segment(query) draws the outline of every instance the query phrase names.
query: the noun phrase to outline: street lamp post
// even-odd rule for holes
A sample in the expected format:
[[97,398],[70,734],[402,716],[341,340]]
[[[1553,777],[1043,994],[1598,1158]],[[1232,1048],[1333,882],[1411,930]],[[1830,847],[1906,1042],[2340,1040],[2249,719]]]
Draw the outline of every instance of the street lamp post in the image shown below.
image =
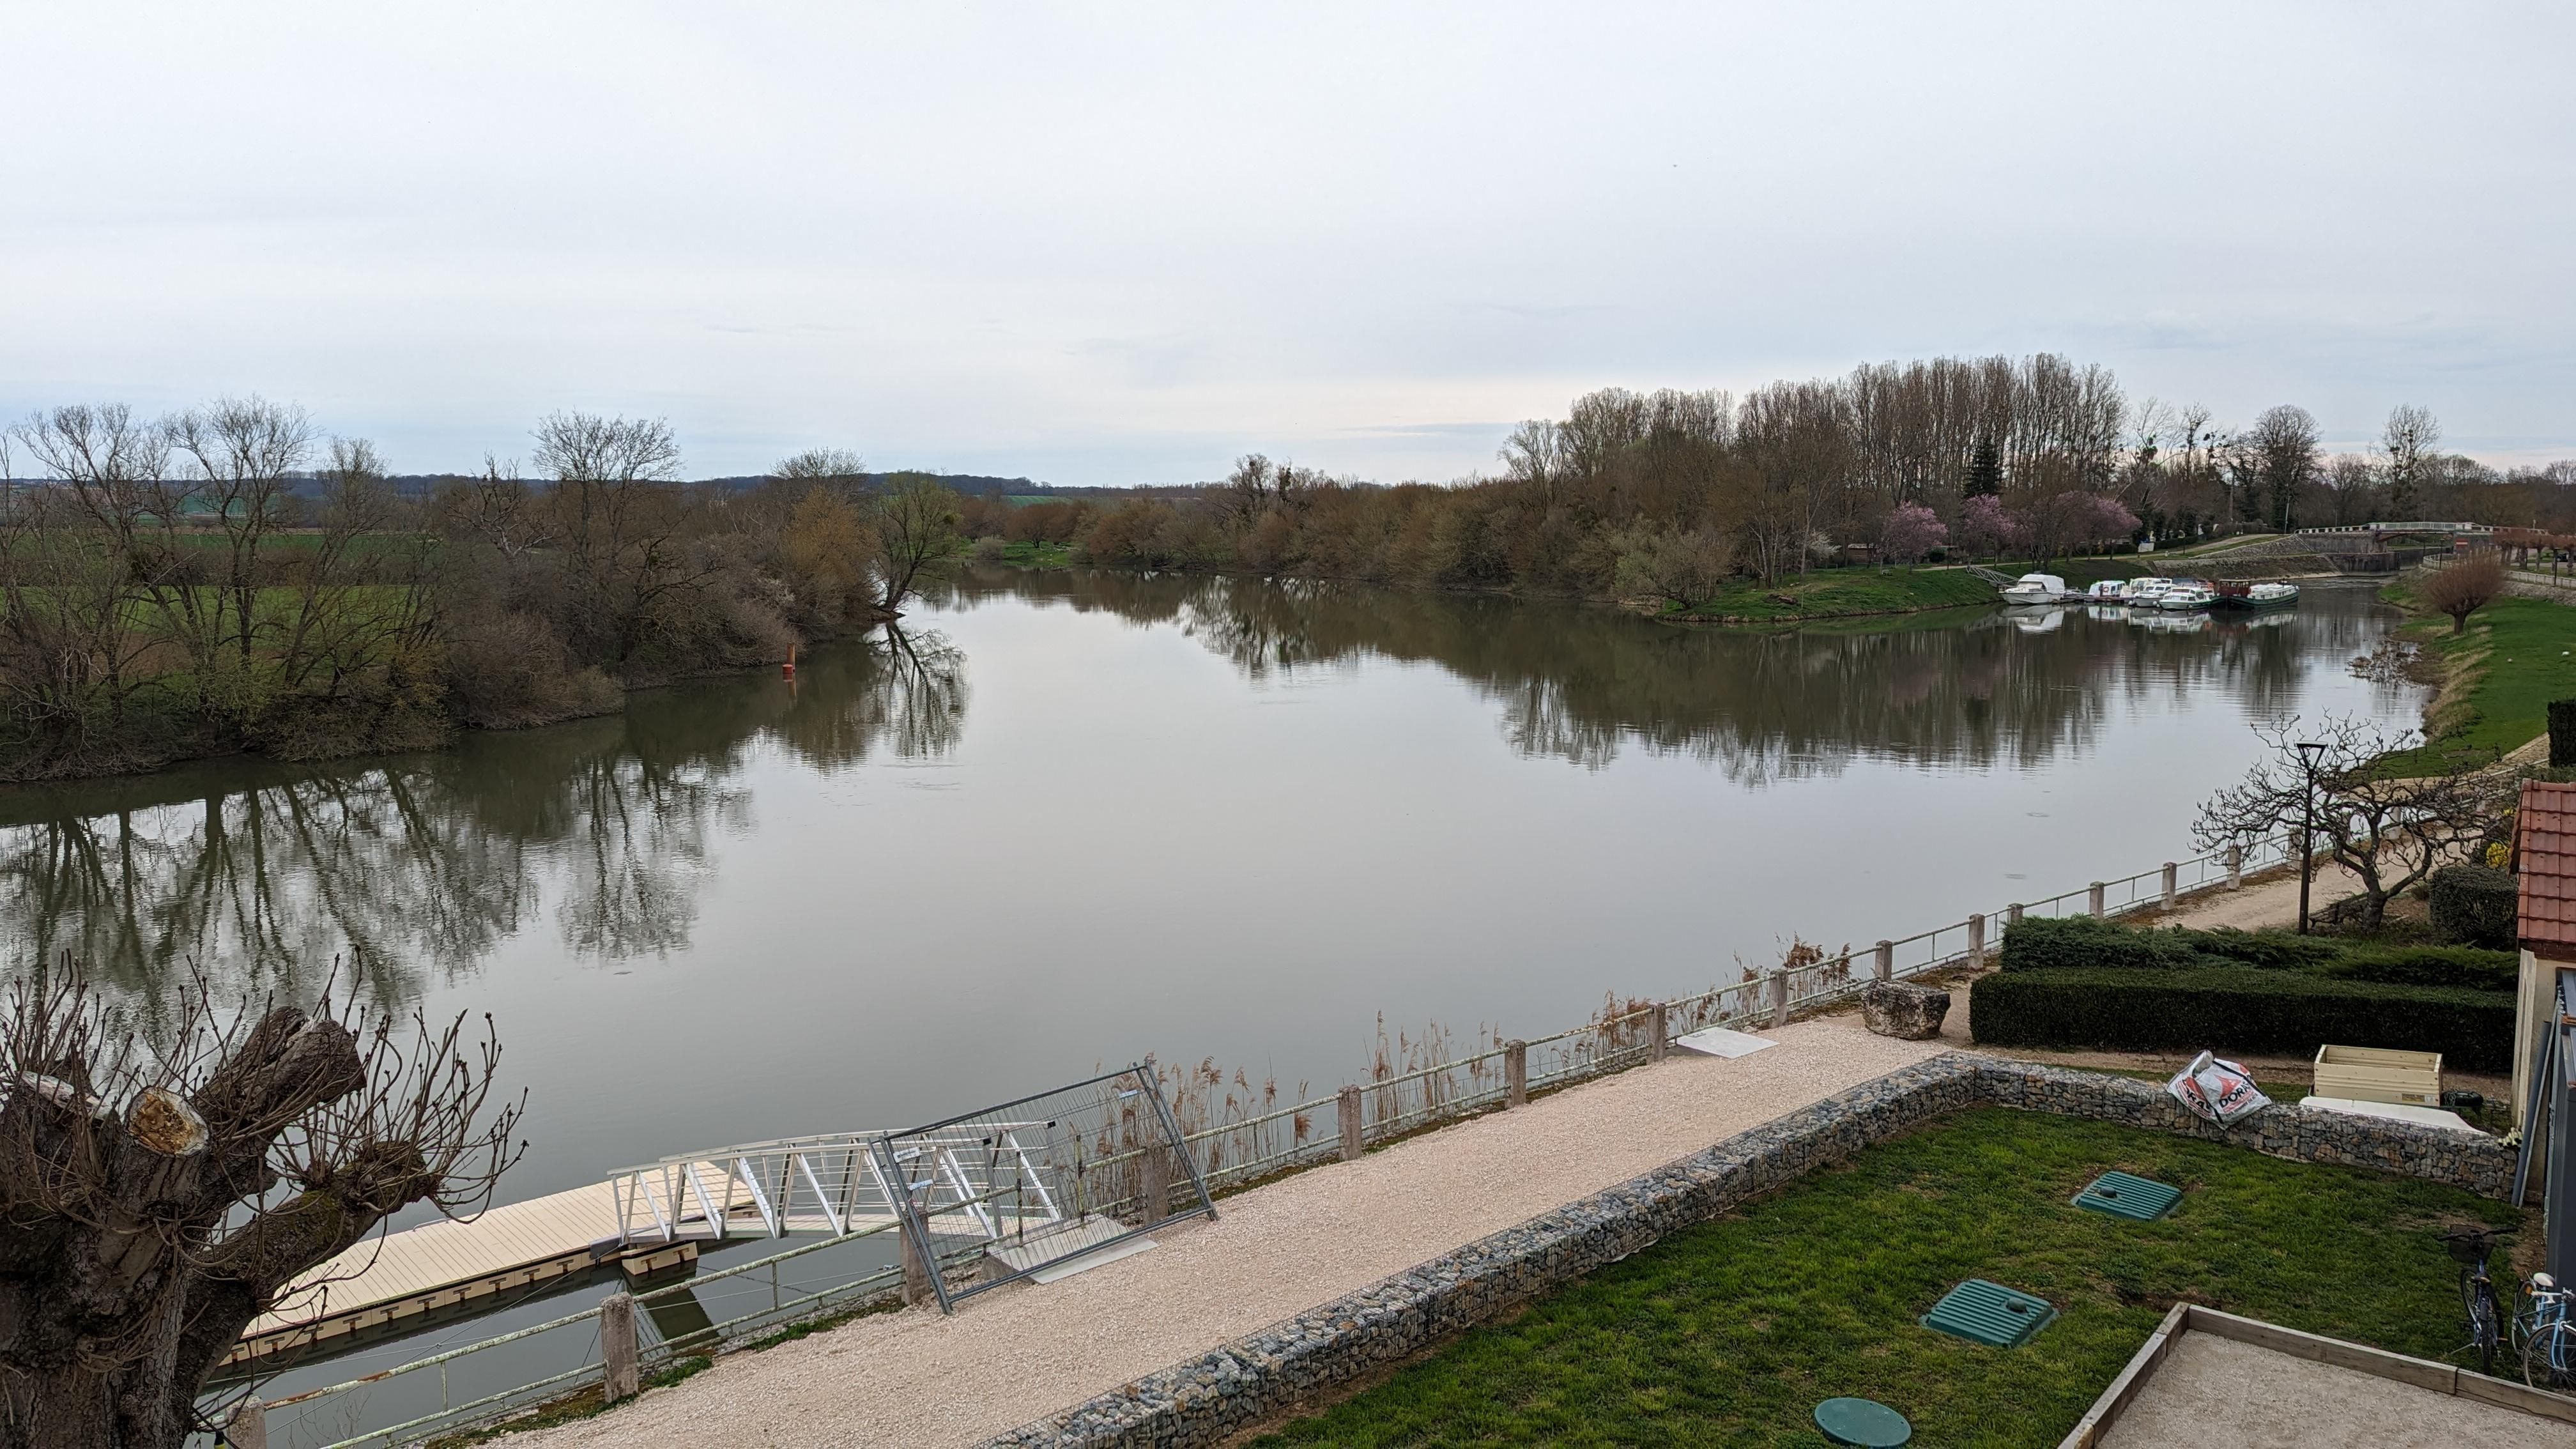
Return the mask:
[[2310,894],[2312,871],[2314,816],[2315,762],[2325,746],[2322,742],[2301,742],[2296,745],[2302,762],[2303,776],[2303,825],[2300,844],[2300,894],[2297,932],[2303,936],[2310,933]]

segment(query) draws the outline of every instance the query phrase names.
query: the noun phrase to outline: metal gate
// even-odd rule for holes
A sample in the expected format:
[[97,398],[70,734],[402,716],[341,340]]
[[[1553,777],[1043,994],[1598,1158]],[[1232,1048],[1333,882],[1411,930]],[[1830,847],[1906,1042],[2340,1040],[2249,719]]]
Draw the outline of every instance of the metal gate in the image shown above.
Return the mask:
[[[899,1215],[909,1250],[923,1266],[944,1311],[963,1298],[1132,1241],[1172,1220],[1217,1216],[1203,1176],[1161,1095],[1150,1058],[1129,1068],[948,1120],[877,1137],[872,1153],[872,1173]],[[970,1281],[951,1282],[937,1242],[940,1237],[982,1240],[980,1270]]]

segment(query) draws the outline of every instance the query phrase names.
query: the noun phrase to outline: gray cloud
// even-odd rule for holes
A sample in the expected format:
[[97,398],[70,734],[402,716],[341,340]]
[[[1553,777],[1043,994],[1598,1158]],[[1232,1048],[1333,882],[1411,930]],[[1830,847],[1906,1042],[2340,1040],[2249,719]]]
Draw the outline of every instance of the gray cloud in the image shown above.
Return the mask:
[[1314,5],[1141,13],[943,6],[564,4],[425,11],[251,4],[103,4],[12,15],[7,107],[32,142],[0,150],[0,412],[91,396],[161,407],[238,389],[294,397],[420,469],[520,451],[529,419],[561,405],[669,414],[700,473],[743,472],[813,442],[855,446],[874,459],[1102,484],[1214,476],[1247,449],[1368,476],[1444,478],[1491,465],[1495,419],[1552,414],[1593,386],[1745,386],[1923,353],[2058,349],[2115,366],[2137,394],[2207,402],[2223,419],[2298,400],[2336,436],[2365,437],[2395,401],[2433,406],[2454,443],[2522,455],[2576,454],[2576,293],[2564,278],[2576,172],[2559,99],[2576,23],[2562,6],[2170,5],[2148,10],[2053,6]]

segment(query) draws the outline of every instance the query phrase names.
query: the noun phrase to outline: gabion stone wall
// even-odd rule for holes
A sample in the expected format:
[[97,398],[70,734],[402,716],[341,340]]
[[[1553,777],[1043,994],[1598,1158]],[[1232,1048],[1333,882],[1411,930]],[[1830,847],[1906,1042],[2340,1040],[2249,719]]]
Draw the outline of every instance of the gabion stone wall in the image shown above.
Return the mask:
[[1304,1400],[1431,1349],[1507,1308],[1582,1278],[1686,1226],[1706,1221],[1920,1123],[1972,1106],[1991,1104],[2108,1121],[2244,1146],[2279,1157],[2360,1167],[2447,1182],[2490,1197],[2508,1196],[2515,1153],[2489,1138],[2277,1104],[2233,1129],[2221,1129],[2190,1114],[2154,1083],[1954,1052],[1899,1070],[1590,1197],[1538,1217],[988,1442],[986,1449],[1134,1446],[1175,1449],[1215,1444]]

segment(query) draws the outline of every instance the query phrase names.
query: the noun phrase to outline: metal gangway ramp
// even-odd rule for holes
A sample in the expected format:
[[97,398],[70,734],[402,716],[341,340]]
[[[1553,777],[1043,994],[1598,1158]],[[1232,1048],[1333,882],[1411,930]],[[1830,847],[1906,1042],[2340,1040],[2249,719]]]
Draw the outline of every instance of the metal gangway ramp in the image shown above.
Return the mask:
[[779,1139],[683,1155],[619,1171],[608,1180],[618,1241],[628,1246],[819,1233],[836,1236],[898,1223],[903,1191],[912,1192],[932,1233],[998,1240],[1066,1220],[1024,1138],[1044,1139],[1044,1122],[1002,1122],[911,1138],[893,1155],[879,1150],[891,1133],[874,1131]]
[[[985,1287],[1069,1270],[1072,1261],[1137,1250],[1144,1234],[1180,1217],[1216,1215],[1203,1175],[1171,1115],[1150,1061],[923,1128],[782,1139],[669,1158],[616,1173],[609,1182],[620,1248],[807,1232],[840,1235],[889,1226],[900,1229],[908,1258],[923,1270],[944,1309]],[[982,1246],[977,1277],[955,1282],[944,1268],[960,1238]]]

